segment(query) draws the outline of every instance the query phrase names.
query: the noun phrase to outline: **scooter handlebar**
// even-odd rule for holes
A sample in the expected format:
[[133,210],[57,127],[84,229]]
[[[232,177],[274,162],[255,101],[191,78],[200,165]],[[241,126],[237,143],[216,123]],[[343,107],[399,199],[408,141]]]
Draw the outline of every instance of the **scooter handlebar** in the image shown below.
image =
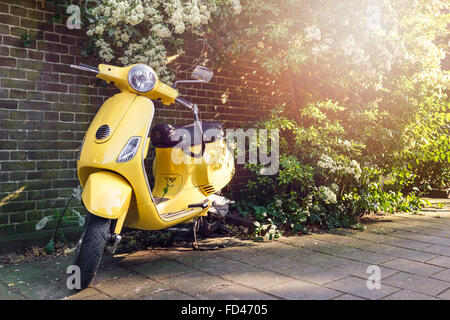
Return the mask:
[[97,73],[99,73],[99,69],[96,67],[95,67],[80,63],[79,65],[70,65],[71,68],[74,68],[80,70],[92,72]]

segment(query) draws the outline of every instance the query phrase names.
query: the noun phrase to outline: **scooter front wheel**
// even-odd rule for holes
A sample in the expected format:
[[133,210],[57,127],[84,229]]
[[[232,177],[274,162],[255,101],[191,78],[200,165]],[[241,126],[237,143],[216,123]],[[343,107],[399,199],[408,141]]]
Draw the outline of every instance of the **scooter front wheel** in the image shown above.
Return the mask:
[[82,233],[76,249],[74,264],[80,268],[81,284],[81,290],[87,287],[92,283],[99,266],[107,241],[110,235],[110,228],[111,220],[96,216],[90,213],[89,213],[86,220],[86,224]]

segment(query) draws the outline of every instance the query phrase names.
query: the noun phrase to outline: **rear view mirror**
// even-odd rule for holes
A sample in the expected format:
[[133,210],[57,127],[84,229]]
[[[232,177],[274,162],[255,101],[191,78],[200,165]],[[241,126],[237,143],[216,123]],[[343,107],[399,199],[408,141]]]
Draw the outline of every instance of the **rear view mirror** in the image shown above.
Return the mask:
[[194,79],[205,82],[209,82],[212,79],[213,75],[213,71],[205,67],[201,66],[196,66],[192,73],[191,77]]

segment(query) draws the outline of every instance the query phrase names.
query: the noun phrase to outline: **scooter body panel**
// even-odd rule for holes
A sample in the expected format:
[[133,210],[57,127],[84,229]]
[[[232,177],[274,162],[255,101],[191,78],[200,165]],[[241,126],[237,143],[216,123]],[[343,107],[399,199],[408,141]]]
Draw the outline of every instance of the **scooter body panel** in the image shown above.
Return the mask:
[[129,207],[132,194],[132,189],[129,183],[121,176],[112,172],[106,171],[100,171],[90,175],[83,189],[82,198],[84,204],[88,211],[98,216],[109,219],[119,219],[120,217],[128,212]]
[[[197,158],[192,157],[180,148],[156,148],[156,154],[153,166],[153,174],[155,178],[155,186],[152,193],[155,198],[163,198],[163,201],[156,201],[159,212],[175,212],[181,210],[191,204],[201,202],[209,195],[222,189],[231,179],[235,171],[233,154],[229,151],[224,139],[219,139],[206,145],[203,157]],[[190,148],[193,153],[199,153],[201,150],[201,145],[197,145]]]

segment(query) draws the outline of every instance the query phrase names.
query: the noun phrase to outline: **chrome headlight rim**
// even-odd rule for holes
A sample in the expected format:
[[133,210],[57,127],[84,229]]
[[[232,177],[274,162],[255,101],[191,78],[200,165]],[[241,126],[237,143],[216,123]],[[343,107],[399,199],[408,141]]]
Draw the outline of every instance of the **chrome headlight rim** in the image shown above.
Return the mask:
[[[145,64],[139,64],[135,65],[129,70],[127,78],[128,82],[132,89],[140,93],[145,93],[150,91],[153,90],[156,85],[157,81],[157,76],[155,71],[149,66]],[[137,87],[133,84],[132,78],[139,69],[146,69],[146,71],[150,72],[152,76],[153,82],[148,88],[142,89],[141,89]],[[147,81],[150,82],[149,79],[148,77]]]

